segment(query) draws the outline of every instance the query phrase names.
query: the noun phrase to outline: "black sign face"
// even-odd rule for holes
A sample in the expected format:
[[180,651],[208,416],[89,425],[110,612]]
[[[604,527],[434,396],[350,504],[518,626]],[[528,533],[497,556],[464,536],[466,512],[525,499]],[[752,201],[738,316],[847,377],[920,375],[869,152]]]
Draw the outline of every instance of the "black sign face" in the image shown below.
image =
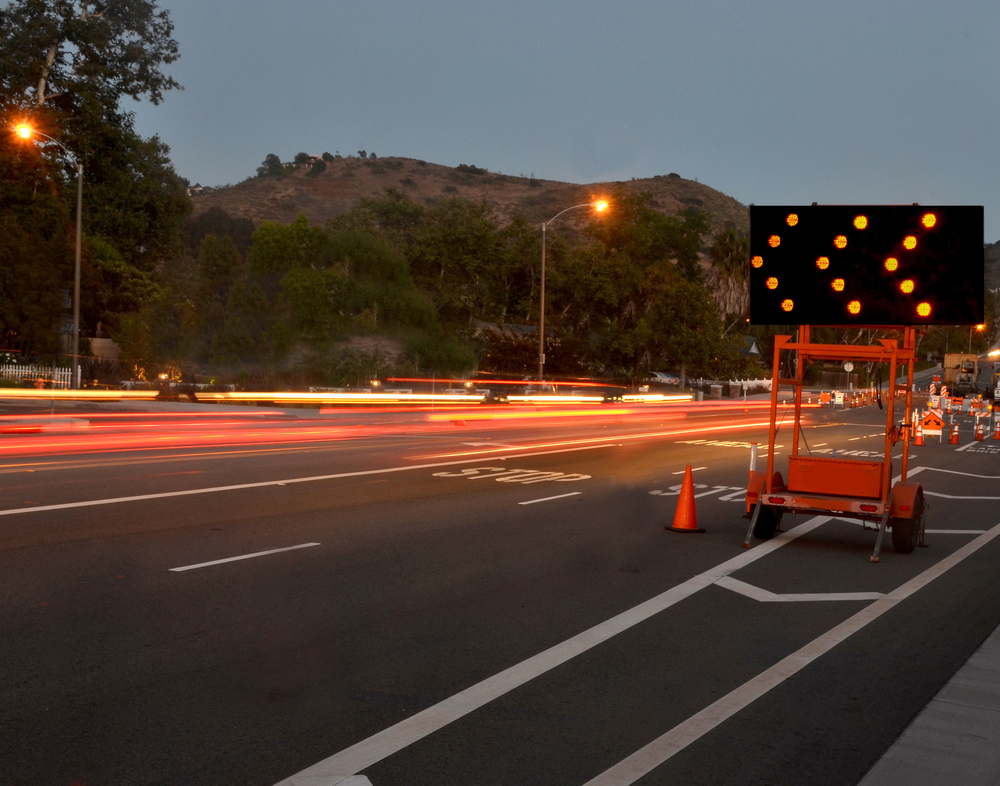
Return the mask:
[[752,324],[897,325],[975,324],[984,321],[984,212],[982,206],[751,206],[751,320]]

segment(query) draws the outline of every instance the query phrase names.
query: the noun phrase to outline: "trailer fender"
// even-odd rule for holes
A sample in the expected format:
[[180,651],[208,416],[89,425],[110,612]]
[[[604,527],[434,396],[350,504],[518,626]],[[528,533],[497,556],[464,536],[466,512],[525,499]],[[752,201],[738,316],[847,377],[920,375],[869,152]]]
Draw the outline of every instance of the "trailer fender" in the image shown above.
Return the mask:
[[[748,513],[752,512],[753,507],[756,503],[760,494],[765,487],[766,475],[766,471],[754,471],[751,475],[748,485],[746,501]],[[774,491],[783,490],[784,488],[783,478],[780,472],[774,472],[772,478],[772,486]]]
[[890,518],[913,518],[916,501],[918,496],[922,496],[922,489],[921,484],[913,482],[897,482],[892,489],[892,502],[890,510]]

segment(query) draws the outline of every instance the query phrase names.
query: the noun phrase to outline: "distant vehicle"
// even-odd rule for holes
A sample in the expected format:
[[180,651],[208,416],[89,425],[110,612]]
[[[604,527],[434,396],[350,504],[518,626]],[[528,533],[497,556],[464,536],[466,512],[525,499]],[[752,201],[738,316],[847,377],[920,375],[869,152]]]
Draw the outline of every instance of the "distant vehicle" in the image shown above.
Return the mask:
[[655,383],[670,385],[680,385],[680,377],[675,374],[664,372],[652,372],[652,375],[649,381]]
[[974,353],[949,353],[944,356],[943,371],[943,382],[948,388],[950,394],[956,397],[963,397],[980,392],[976,383],[978,368],[978,356]]

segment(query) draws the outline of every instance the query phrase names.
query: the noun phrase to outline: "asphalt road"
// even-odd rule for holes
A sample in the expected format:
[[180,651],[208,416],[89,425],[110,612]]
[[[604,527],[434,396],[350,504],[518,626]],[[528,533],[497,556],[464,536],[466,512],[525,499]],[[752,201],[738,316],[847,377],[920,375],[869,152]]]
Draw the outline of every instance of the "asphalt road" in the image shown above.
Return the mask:
[[[39,430],[9,428],[0,440],[0,784],[251,784],[306,783],[316,786],[361,773],[375,786],[399,784],[855,784],[911,719],[1000,622],[999,442],[972,443],[967,417],[960,446],[935,441],[911,450],[910,468],[929,496],[927,547],[900,556],[886,543],[880,564],[869,562],[875,534],[844,520],[788,515],[777,538],[744,551],[744,497],[751,441],[767,442],[760,412],[686,413],[662,409],[630,414],[492,421],[463,417],[235,413],[205,426],[199,417],[130,412],[125,420],[69,409],[63,424],[14,412],[6,423],[39,423]],[[880,453],[883,421],[877,408],[811,413],[810,449]],[[684,466],[694,469],[699,534],[669,533]]]

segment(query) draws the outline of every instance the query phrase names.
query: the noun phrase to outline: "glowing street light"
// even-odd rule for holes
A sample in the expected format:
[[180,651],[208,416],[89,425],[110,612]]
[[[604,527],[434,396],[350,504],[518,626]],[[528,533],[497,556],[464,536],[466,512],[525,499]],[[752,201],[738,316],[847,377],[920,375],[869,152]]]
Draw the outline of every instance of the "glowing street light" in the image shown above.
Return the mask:
[[541,267],[540,310],[539,351],[539,363],[538,380],[540,384],[543,380],[545,358],[544,349],[545,321],[545,290],[546,268],[546,226],[563,214],[571,210],[587,207],[593,207],[599,213],[605,211],[608,207],[608,202],[603,200],[577,205],[567,208],[558,213],[551,219],[541,224],[542,242]]
[[23,140],[30,140],[33,136],[37,136],[56,144],[73,162],[77,169],[78,178],[76,222],[74,288],[73,307],[73,340],[71,389],[79,388],[79,318],[81,261],[82,224],[82,189],[83,165],[62,143],[50,136],[34,129],[27,124],[21,123],[15,127],[15,134]]
[[970,336],[968,353],[971,353],[971,348],[973,332],[973,328],[977,331],[981,332],[986,329],[986,324],[979,324],[974,326],[970,326]]

